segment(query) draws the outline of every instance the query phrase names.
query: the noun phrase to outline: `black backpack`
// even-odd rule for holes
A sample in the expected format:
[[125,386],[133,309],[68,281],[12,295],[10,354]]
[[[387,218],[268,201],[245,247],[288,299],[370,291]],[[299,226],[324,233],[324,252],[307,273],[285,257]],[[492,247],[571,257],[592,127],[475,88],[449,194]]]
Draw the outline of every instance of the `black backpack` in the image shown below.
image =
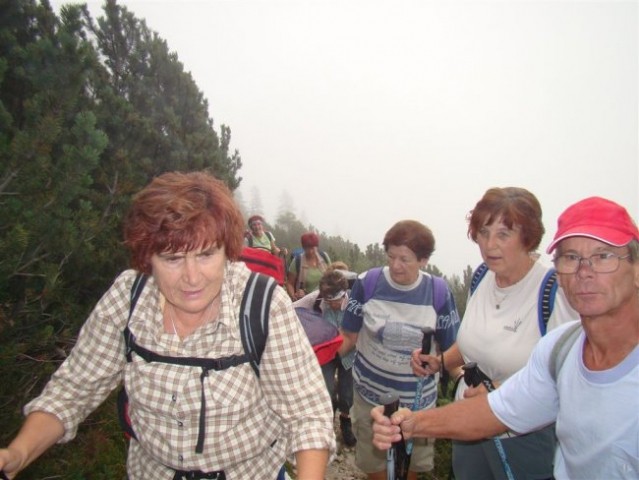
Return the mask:
[[[251,272],[245,288],[240,307],[240,331],[244,354],[218,358],[176,357],[161,355],[151,351],[137,344],[128,326],[136,304],[145,285],[148,277],[143,274],[138,274],[131,288],[131,297],[129,314],[126,327],[124,332],[127,362],[131,362],[134,352],[147,362],[159,362],[201,368],[202,372],[200,377],[202,388],[198,441],[196,447],[196,453],[202,453],[205,434],[204,427],[205,423],[206,401],[204,386],[204,380],[210,370],[219,371],[248,362],[259,379],[259,366],[268,335],[269,310],[273,292],[276,286],[275,280],[269,276]],[[128,414],[128,396],[123,385],[118,396],[118,415],[121,426],[127,438],[137,439]]]

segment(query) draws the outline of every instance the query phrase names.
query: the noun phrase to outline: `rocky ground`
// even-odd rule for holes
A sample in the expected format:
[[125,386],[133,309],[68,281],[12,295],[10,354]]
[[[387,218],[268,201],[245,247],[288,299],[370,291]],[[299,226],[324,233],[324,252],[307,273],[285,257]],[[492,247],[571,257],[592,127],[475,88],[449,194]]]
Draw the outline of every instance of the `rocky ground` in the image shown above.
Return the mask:
[[357,467],[355,466],[354,459],[354,448],[348,448],[341,443],[340,438],[338,438],[338,451],[336,456],[332,463],[328,467],[325,478],[325,480],[358,480],[367,478],[365,474]]

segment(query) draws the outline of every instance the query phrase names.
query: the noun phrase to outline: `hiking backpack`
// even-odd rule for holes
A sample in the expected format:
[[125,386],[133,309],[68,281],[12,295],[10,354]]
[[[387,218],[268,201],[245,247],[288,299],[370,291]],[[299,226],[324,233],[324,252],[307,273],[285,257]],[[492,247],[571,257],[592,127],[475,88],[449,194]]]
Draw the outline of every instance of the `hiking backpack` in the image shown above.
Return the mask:
[[[245,232],[245,237],[247,242],[247,246],[253,248],[258,248],[263,250],[267,249],[262,246],[255,246],[253,245],[254,241],[254,238],[251,231],[249,230]],[[268,238],[272,248],[275,242],[275,239],[273,235],[270,231],[264,231],[264,233],[267,237]],[[270,252],[272,250],[266,250]]]
[[[201,403],[198,439],[195,452],[202,453],[205,435],[204,428],[205,423],[206,401],[204,385],[204,380],[210,370],[218,371],[249,362],[258,379],[260,375],[259,366],[268,335],[269,310],[272,297],[276,284],[272,277],[251,272],[242,297],[239,316],[240,326],[240,333],[244,354],[218,358],[176,357],[157,354],[137,344],[129,328],[129,323],[138,300],[148,277],[143,274],[138,274],[131,288],[129,314],[124,332],[127,362],[131,362],[133,351],[148,363],[153,362],[174,364],[184,366],[199,367],[203,370],[200,377],[201,387]],[[128,414],[128,398],[124,385],[120,390],[118,397],[118,416],[126,437],[137,439]]]
[[[294,250],[291,254],[290,262],[287,267],[287,272],[291,270],[291,265],[294,264],[295,266],[296,277],[295,282],[295,287],[297,290],[298,284],[298,280],[300,272],[301,262],[301,258],[304,253],[303,249],[298,248]],[[324,263],[328,266],[330,264],[330,260],[326,252],[320,250],[319,254]]]
[[249,269],[256,272],[271,276],[276,280],[279,285],[283,285],[286,280],[286,276],[284,262],[282,258],[263,249],[250,247],[243,247],[240,255],[239,260],[244,262]]
[[[558,288],[556,270],[552,267],[545,275],[541,284],[538,295],[538,323],[541,336],[545,335],[547,328],[547,324],[553,311],[556,294]],[[472,295],[481,281],[484,277],[488,270],[486,263],[481,263],[476,269],[473,274],[471,280],[469,295]]]

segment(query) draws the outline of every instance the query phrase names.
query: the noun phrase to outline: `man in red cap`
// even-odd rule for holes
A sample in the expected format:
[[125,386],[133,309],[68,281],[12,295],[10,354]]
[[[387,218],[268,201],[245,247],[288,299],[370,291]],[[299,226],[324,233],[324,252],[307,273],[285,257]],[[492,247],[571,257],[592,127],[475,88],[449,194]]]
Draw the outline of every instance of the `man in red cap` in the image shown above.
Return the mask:
[[442,408],[413,412],[402,409],[390,419],[384,416],[382,407],[373,408],[374,445],[387,450],[393,442],[413,437],[429,437],[474,440],[499,434],[509,429],[522,433],[533,431],[555,422],[558,441],[554,470],[555,479],[639,479],[639,230],[623,206],[599,197],[591,197],[576,203],[564,211],[558,220],[558,231],[546,252],[555,252],[553,261],[558,272],[559,282],[573,308],[579,312],[581,320],[560,326],[541,339],[526,366],[492,393],[458,402]]

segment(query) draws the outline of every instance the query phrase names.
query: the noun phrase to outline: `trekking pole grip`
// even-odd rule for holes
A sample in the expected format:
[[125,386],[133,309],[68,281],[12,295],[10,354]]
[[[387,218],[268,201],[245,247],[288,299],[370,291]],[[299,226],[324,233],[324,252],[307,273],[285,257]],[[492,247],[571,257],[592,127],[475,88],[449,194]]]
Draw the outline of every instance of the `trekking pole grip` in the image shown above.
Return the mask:
[[380,402],[384,407],[384,415],[390,418],[399,408],[399,395],[392,393],[385,393],[380,396]]
[[462,370],[464,371],[464,380],[466,384],[476,388],[479,384],[483,384],[488,392],[495,390],[495,387],[490,378],[484,374],[478,366],[476,362],[469,362],[462,366]]
[[[422,336],[422,341],[421,354],[430,354],[431,349],[432,345],[432,340],[435,333],[434,329],[430,327],[426,327],[422,329],[423,338]],[[427,362],[422,362],[422,367],[426,367],[428,365]]]

